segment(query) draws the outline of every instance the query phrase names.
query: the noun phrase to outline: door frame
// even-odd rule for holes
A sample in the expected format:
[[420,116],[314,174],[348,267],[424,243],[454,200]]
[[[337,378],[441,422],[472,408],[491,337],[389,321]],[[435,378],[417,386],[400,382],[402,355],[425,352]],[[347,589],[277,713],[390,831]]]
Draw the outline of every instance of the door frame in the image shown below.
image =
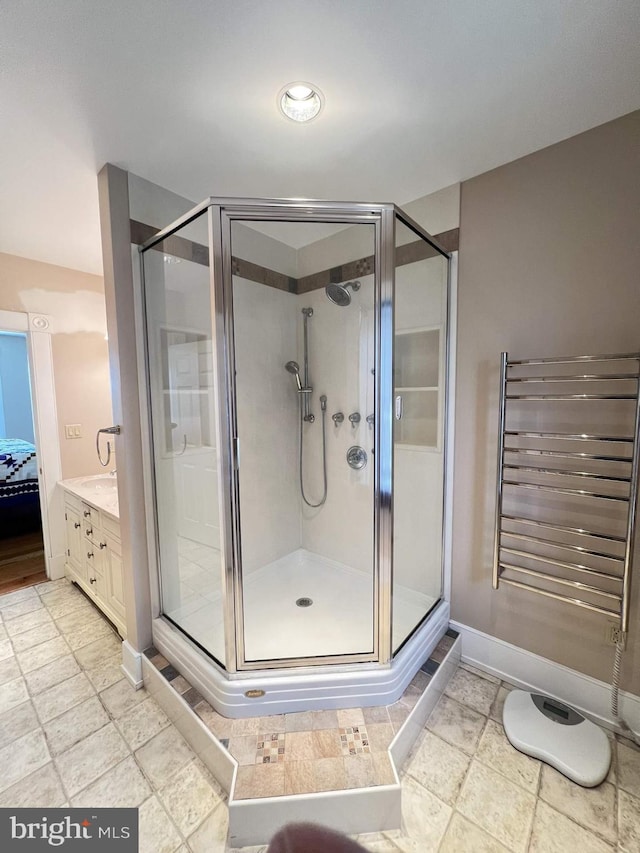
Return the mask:
[[22,312],[0,310],[0,331],[17,332],[26,334],[34,427],[35,444],[38,461],[38,475],[46,573],[50,581],[64,577],[65,549],[65,533],[62,521],[62,496],[57,484],[62,476],[51,337],[51,319],[48,315]]

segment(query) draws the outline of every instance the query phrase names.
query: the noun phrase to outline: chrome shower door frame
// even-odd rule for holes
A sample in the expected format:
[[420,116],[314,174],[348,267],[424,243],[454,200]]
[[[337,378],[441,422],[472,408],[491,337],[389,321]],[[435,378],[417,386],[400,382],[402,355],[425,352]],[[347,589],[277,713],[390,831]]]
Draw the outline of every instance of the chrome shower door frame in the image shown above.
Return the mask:
[[[244,200],[211,199],[210,220],[212,285],[216,293],[215,305],[222,306],[221,315],[216,309],[216,330],[221,319],[224,331],[216,336],[218,351],[217,360],[226,370],[225,401],[221,439],[226,441],[227,456],[230,460],[229,479],[225,477],[227,505],[224,563],[224,586],[227,591],[225,606],[225,633],[232,626],[235,641],[227,646],[227,671],[236,672],[343,664],[387,663],[391,657],[390,637],[392,532],[391,508],[392,458],[392,421],[384,412],[390,412],[392,392],[389,342],[385,347],[381,342],[392,337],[393,247],[393,205],[313,201],[252,199]],[[233,221],[341,222],[347,225],[369,224],[375,227],[375,256],[379,261],[374,268],[375,312],[375,378],[387,376],[388,381],[375,381],[375,405],[380,417],[376,417],[373,507],[374,525],[373,606],[373,650],[368,653],[282,658],[266,661],[247,661],[243,635],[245,629],[240,513],[234,334],[231,228]]]
[[[241,199],[212,197],[200,203],[140,246],[141,255],[206,212],[207,216],[211,311],[217,418],[216,430],[219,455],[220,518],[225,652],[224,669],[231,678],[241,678],[244,672],[318,667],[350,664],[368,668],[375,664],[389,664],[393,657],[392,641],[393,547],[393,392],[395,245],[397,219],[417,233],[447,259],[449,271],[445,351],[449,354],[449,340],[451,256],[419,225],[393,204],[376,204],[287,199]],[[374,338],[375,389],[373,523],[373,649],[366,653],[256,661],[246,661],[244,641],[244,621],[240,515],[232,273],[231,224],[237,220],[342,223],[346,225],[374,224],[375,259],[374,278],[375,317]],[[147,395],[150,387],[148,355],[145,351]],[[449,393],[447,372],[445,384],[445,421]],[[160,557],[156,512],[155,547]],[[446,460],[443,481],[443,501],[447,475]],[[448,456],[445,429],[444,460]],[[151,473],[155,496],[155,474]],[[162,615],[161,590],[159,608]],[[141,264],[144,290],[144,268]],[[146,331],[146,312],[143,320]]]

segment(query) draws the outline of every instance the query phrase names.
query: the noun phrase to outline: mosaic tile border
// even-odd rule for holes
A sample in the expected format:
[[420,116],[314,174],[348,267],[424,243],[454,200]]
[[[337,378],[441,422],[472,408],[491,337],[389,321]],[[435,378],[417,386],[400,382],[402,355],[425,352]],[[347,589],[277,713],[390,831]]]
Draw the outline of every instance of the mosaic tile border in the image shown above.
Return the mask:
[[233,800],[253,799],[353,789],[363,789],[392,784],[396,777],[388,751],[390,743],[402,728],[458,637],[457,632],[450,628],[440,640],[430,656],[422,665],[399,700],[391,705],[328,711],[301,712],[261,717],[230,719],[219,714],[153,646],[144,651],[144,655],[201,720],[210,732],[239,764]]
[[259,735],[257,741],[256,764],[265,764],[285,761],[285,737],[284,733],[267,734]]
[[[297,279],[240,258],[231,257],[232,275],[237,275],[245,279],[294,294],[303,294],[317,289],[321,289],[332,283],[340,283],[355,278],[373,274],[375,267],[375,256],[368,256]],[[154,249],[181,259],[208,266],[208,248],[185,238],[173,235],[158,244]],[[396,247],[396,266],[401,266],[434,257],[440,254],[432,245],[421,239]],[[140,245],[153,237],[158,229],[135,220],[130,220],[131,243]],[[459,249],[459,227],[433,235],[433,239],[447,251],[452,252]]]

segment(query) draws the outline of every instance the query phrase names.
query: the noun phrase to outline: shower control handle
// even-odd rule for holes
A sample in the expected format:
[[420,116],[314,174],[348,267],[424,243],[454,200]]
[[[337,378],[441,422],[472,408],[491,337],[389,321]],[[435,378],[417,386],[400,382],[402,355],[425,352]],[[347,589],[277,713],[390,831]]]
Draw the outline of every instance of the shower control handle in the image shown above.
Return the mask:
[[361,416],[359,412],[354,412],[349,415],[349,421],[351,422],[352,428],[356,429],[354,428],[359,424],[361,420]]
[[365,467],[367,463],[367,453],[361,446],[351,446],[347,452],[346,457],[348,465],[353,469],[359,470]]
[[344,414],[341,412],[337,412],[332,415],[332,421],[333,419],[335,425],[337,426],[343,422],[344,420]]
[[367,415],[366,420],[366,421],[369,426],[369,428],[373,428],[375,420],[375,418],[374,414]]

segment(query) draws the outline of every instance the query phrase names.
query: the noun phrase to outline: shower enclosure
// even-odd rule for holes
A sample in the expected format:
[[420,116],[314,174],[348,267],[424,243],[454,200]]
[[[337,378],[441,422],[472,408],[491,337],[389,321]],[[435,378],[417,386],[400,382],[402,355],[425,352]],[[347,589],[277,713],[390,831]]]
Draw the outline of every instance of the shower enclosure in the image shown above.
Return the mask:
[[271,200],[208,199],[141,247],[158,583],[154,641],[178,666],[198,660],[230,680],[302,671],[320,664],[359,672],[391,667],[410,644],[418,667],[430,649],[415,649],[417,633],[436,644],[426,627],[435,611],[446,621],[443,598],[444,453],[449,255],[395,205]]

